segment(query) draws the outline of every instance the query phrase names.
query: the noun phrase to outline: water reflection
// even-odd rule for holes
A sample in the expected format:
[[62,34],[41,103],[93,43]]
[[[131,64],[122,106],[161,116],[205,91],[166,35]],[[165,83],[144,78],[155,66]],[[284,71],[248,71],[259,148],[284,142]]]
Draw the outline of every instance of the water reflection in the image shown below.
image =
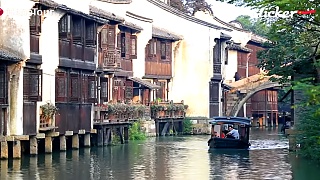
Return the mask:
[[25,157],[21,160],[1,161],[1,170],[0,179],[18,179],[45,180],[62,179],[93,180],[106,179],[125,180],[129,179],[138,180],[142,179],[173,180],[189,180],[200,179],[198,180],[221,179],[296,179],[300,180],[311,179],[318,179],[318,175],[317,171],[319,167],[313,163],[299,159],[294,156],[289,154],[287,148],[287,140],[283,135],[279,134],[277,129],[252,129],[251,142],[255,148],[249,151],[240,151],[228,150],[212,151],[208,152],[207,143],[208,136],[171,137],[159,138],[151,138],[143,142],[132,142],[123,146],[107,147],[101,148],[83,149],[57,153],[51,155],[45,154],[34,157]]

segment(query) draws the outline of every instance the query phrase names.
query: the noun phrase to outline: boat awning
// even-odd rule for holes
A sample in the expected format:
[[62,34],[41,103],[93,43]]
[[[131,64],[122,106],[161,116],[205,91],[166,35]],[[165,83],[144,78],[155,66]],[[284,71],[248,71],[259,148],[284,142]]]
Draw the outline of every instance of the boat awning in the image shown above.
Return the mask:
[[220,124],[218,123],[227,124],[244,124],[248,126],[252,125],[251,124],[251,120],[249,118],[243,117],[226,117],[223,116],[219,117],[213,117],[212,120],[209,121],[209,124]]
[[150,89],[160,89],[161,87],[157,85],[144,80],[136,77],[131,77],[127,79],[131,80],[132,80],[132,81],[137,83]]

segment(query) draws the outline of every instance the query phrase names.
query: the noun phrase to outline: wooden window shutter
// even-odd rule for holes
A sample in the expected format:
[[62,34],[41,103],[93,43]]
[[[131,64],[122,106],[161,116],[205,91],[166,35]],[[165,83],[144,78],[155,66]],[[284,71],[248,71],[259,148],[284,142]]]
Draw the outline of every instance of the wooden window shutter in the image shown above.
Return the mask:
[[106,26],[102,28],[100,34],[99,32],[100,42],[100,47],[102,50],[106,50],[108,46],[108,26]]
[[1,68],[0,66],[0,104],[7,104],[8,91],[7,87],[8,83],[7,78],[7,70],[6,72],[7,67],[6,66],[2,66]]
[[126,59],[131,59],[131,34],[127,33],[125,33],[125,47]]
[[41,31],[41,16],[32,14],[30,18],[30,33],[33,34],[39,34]]
[[67,73],[65,72],[56,72],[56,84],[55,90],[56,98],[56,102],[67,102],[67,91],[68,87],[67,82]]
[[170,42],[166,42],[165,46],[166,44],[166,49],[165,47],[166,51],[166,60],[171,61],[172,51],[172,43]]
[[81,91],[82,89],[81,94],[81,102],[86,103],[88,102],[88,76],[84,74],[82,74],[81,77],[82,82],[81,83]]
[[88,93],[87,91],[88,97],[88,102],[93,103],[97,102],[97,81],[95,76],[88,76]]
[[137,59],[137,36],[135,35],[131,35],[131,39],[130,37],[131,41],[130,45],[131,43],[131,59]]
[[24,68],[23,77],[24,81],[23,86],[24,91],[23,92],[24,100],[33,102],[42,100],[42,70],[29,68]]
[[108,41],[108,47],[111,49],[115,49],[116,34],[116,30],[115,25],[109,25],[107,37],[108,39],[107,43]]
[[133,81],[126,81],[125,84],[125,99],[127,99],[131,100],[133,97]]
[[162,58],[160,57],[161,55],[161,42],[157,40],[155,44],[156,44],[155,51],[156,53],[152,56]]
[[127,57],[126,46],[126,37],[125,33],[121,33],[120,36],[120,44],[121,42],[120,47],[121,53],[121,57],[126,58]]
[[121,50],[121,33],[118,33],[117,36],[117,49]]
[[86,25],[85,29],[86,35],[86,44],[89,45],[96,45],[96,23],[94,22],[87,22],[86,20]]
[[161,42],[160,48],[160,52],[161,58],[162,60],[166,60],[167,58],[167,47],[165,42]]
[[71,19],[72,19],[70,15],[68,15],[68,14],[64,16],[60,19],[59,24],[59,38],[68,38],[68,39],[70,38],[71,26]]
[[83,34],[84,28],[83,30],[84,24],[84,20],[81,18],[73,18],[72,31],[72,35],[74,43],[75,42],[82,42],[83,40]]
[[80,98],[80,92],[82,92],[78,90],[80,90],[80,81],[79,74],[71,73],[69,77],[70,77],[69,85],[70,89],[69,87],[69,92],[70,102],[79,102]]

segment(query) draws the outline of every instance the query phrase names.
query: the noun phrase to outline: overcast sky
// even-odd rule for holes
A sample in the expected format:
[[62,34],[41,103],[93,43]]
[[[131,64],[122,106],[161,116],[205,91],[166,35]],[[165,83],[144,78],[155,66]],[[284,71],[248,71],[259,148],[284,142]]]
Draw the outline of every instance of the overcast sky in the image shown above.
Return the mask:
[[249,8],[242,7],[238,7],[234,6],[236,5],[219,2],[215,0],[207,0],[208,3],[212,5],[212,9],[215,16],[220,19],[226,22],[229,22],[235,19],[240,15],[248,15],[252,17],[257,17],[257,12],[254,11]]

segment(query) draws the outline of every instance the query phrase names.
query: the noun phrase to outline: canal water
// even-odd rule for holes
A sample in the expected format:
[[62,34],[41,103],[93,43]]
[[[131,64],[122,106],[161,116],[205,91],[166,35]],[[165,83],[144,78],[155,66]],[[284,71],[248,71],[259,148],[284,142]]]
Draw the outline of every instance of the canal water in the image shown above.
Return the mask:
[[151,138],[145,141],[137,142],[131,142],[126,145],[86,149],[55,153],[51,155],[40,155],[36,157],[24,157],[20,160],[1,161],[1,180],[6,179],[18,180],[22,179],[39,180],[98,180],[102,179],[115,180],[180,180],[204,180],[219,179],[223,180],[246,179],[250,180],[255,179],[260,180],[264,179],[281,180],[291,179],[300,180],[307,180],[320,179],[319,174],[319,166],[309,161],[303,160],[288,152],[288,140],[276,129],[260,129],[252,128],[251,139],[252,148],[248,151],[235,151],[233,150],[208,152],[207,141],[210,136],[195,136],[173,137]]

